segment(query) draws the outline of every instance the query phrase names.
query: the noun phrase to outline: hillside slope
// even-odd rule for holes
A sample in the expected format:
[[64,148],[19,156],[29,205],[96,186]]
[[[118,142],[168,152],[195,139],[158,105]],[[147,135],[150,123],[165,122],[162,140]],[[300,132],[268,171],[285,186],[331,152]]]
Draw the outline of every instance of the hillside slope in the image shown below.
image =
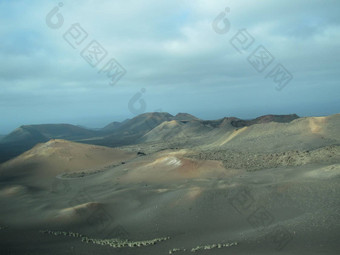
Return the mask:
[[46,178],[54,178],[57,174],[67,173],[69,174],[82,172],[85,174],[101,170],[106,167],[119,164],[125,161],[136,157],[135,153],[128,152],[117,149],[100,146],[90,145],[72,142],[64,140],[56,139],[47,142],[39,144],[15,158],[0,165],[0,177],[1,181],[10,180],[19,183],[24,181],[27,182],[27,178],[29,178],[29,183],[40,183]]

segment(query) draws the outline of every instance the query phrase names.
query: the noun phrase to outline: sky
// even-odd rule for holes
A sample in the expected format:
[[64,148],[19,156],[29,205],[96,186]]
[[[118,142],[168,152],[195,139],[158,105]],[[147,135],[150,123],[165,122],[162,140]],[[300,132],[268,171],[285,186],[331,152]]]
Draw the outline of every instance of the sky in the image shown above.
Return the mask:
[[301,116],[323,116],[340,112],[340,14],[340,1],[316,1],[310,0],[290,1],[250,1],[178,0],[166,1],[110,0],[34,1],[0,0],[0,111],[1,117],[0,134],[6,134],[21,125],[52,123],[67,123],[94,128],[102,127],[113,121],[121,121],[145,112],[162,111],[175,115],[179,112],[186,112],[203,119],[215,119],[232,116],[249,119],[268,114],[288,114],[295,113]]

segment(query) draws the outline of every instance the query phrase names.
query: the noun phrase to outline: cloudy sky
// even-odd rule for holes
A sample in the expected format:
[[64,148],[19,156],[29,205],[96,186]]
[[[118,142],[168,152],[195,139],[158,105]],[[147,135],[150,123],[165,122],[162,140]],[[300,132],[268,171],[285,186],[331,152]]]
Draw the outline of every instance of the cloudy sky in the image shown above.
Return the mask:
[[[173,114],[187,112],[204,119],[213,119],[231,116],[250,118],[266,114],[281,114],[296,113],[302,116],[316,116],[340,113],[340,48],[340,1],[250,1],[179,0],[163,1],[150,0],[142,1],[134,0],[96,1],[92,0],[52,1],[30,1],[0,0],[0,113],[2,117],[0,134],[5,134],[22,124],[51,123],[68,123],[93,127],[100,127],[115,120],[120,121],[144,112],[163,111]],[[114,85],[110,84],[115,73],[105,72],[113,58],[127,71]]]

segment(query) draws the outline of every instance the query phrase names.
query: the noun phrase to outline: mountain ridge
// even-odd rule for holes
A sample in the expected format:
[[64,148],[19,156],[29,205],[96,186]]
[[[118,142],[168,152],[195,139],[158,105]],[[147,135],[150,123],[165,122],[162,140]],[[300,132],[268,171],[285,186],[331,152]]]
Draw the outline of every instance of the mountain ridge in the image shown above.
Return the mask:
[[184,124],[188,124],[186,127],[187,131],[192,130],[200,130],[204,129],[209,130],[224,127],[225,130],[247,126],[265,122],[289,122],[300,117],[295,114],[283,115],[266,115],[250,120],[244,120],[234,117],[227,117],[216,120],[202,120],[188,113],[178,113],[174,116],[166,112],[149,112],[138,115],[131,119],[127,119],[121,122],[114,121],[103,127],[97,130],[90,129],[66,123],[58,124],[45,124],[23,125],[13,131],[9,134],[3,137],[0,141],[0,163],[14,157],[31,148],[37,144],[49,141],[51,139],[63,139],[85,143],[113,147],[121,146],[139,143],[145,141],[145,135],[160,125],[165,122],[174,121]]

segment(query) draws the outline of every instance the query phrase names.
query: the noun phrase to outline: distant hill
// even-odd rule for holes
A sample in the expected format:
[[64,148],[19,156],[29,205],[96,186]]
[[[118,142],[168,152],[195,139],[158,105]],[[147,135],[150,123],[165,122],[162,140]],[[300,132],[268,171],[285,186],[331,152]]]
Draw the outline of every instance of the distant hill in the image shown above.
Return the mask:
[[143,133],[152,129],[165,121],[167,121],[172,120],[173,116],[171,114],[163,112],[154,112],[152,113],[145,113],[137,116],[132,119],[127,121],[120,126],[117,130],[118,131],[122,131],[126,134],[130,134]]
[[40,125],[25,125],[18,128],[3,138],[1,142],[4,143],[19,142],[17,141],[29,140],[46,141],[50,139],[58,139],[56,138],[65,139],[70,139],[72,140],[93,135],[94,133],[93,131],[77,126],[72,125],[68,124],[44,124]]
[[101,145],[110,146],[120,146],[129,144],[133,144],[137,143],[139,138],[140,138],[145,134],[165,121],[172,120],[173,116],[171,114],[162,112],[154,112],[152,113],[145,113],[137,116],[131,119],[125,121],[120,124],[113,124],[116,126],[112,133],[109,135],[99,138],[83,141],[82,142]]
[[324,117],[307,117],[295,119],[292,121],[289,120],[293,117],[270,117],[276,121],[267,122],[268,118],[257,118],[253,125],[248,125],[253,121],[248,121],[247,125],[225,133],[215,137],[215,143],[210,145],[220,148],[218,149],[226,149],[242,151],[265,152],[276,152],[290,150],[302,150],[315,149],[323,146],[335,144],[340,144],[340,138],[337,130],[340,125],[340,114]]
[[111,132],[115,130],[120,127],[122,123],[120,122],[115,122],[117,121],[113,122],[107,125],[103,128],[101,130],[105,132]]
[[183,141],[187,138],[192,138],[196,136],[200,136],[205,134],[212,130],[214,127],[204,122],[196,120],[188,121],[184,121],[173,120],[169,121],[165,121],[147,133],[138,141],[142,142],[159,141],[181,140]]
[[[264,123],[274,122],[283,123],[287,123],[299,118],[296,114],[288,115],[265,115],[252,120],[244,120],[233,117],[225,118],[217,120],[201,120],[189,114],[178,114],[170,121],[164,122],[147,133],[142,137],[141,142],[147,142],[165,140],[188,139],[199,137],[201,140],[203,136],[211,140],[219,136],[219,134],[224,135],[229,131],[233,131],[238,128]],[[207,140],[206,143],[210,143]]]
[[38,142],[42,142],[46,140],[47,138],[41,133],[32,126],[21,126],[6,136],[1,140],[1,143],[12,143],[19,142],[28,143],[38,141]]
[[103,128],[99,130],[104,133],[108,133],[112,132],[116,130],[122,125],[130,120],[131,119],[127,119],[122,122],[119,122],[115,121],[110,123]]
[[270,115],[262,116],[253,120],[243,120],[233,117],[216,120],[201,120],[192,115],[185,113],[179,113],[174,116],[165,112],[153,112],[142,114],[122,122],[113,122],[101,129],[95,130],[91,130],[83,127],[67,124],[56,124],[26,125],[19,127],[9,134],[3,137],[0,141],[0,163],[14,157],[31,148],[37,144],[46,142],[52,139],[62,139],[84,143],[114,147],[135,144],[143,142],[151,142],[164,140],[180,140],[184,143],[186,139],[210,135],[210,141],[213,137],[238,128],[262,123],[273,122],[287,123],[299,117],[295,114],[289,115]]
[[173,118],[173,120],[184,121],[197,120],[199,119],[194,116],[187,113],[180,113],[176,114]]
[[267,115],[261,116],[255,119],[250,120],[246,120],[236,119],[232,121],[231,122],[232,125],[236,127],[241,127],[248,126],[256,124],[267,123],[272,122],[285,123],[290,122],[298,118],[299,118],[299,116],[295,114],[292,114],[288,115]]

